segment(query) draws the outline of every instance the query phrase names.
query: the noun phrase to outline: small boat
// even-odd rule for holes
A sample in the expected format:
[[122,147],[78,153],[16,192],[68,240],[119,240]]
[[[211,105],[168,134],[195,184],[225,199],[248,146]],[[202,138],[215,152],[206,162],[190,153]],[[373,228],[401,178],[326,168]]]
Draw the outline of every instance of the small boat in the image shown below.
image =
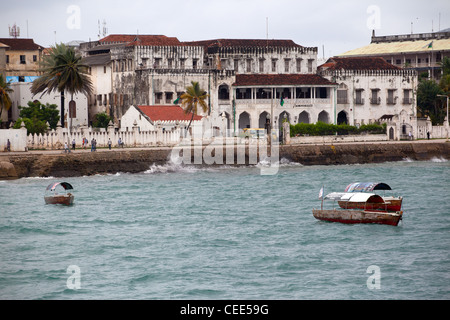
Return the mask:
[[66,182],[57,182],[49,185],[46,189],[46,193],[44,197],[46,204],[53,204],[72,205],[74,200],[74,195],[67,190],[73,190],[72,185]]
[[[403,213],[402,211],[393,211],[387,210],[387,204],[382,197],[376,194],[372,193],[356,192],[358,193],[340,193],[334,192],[323,197],[323,190],[322,188],[319,196],[322,200],[321,209],[313,209],[313,216],[317,219],[325,221],[345,223],[347,224],[368,223],[383,224],[397,226],[402,217]],[[338,209],[323,209],[323,201],[325,200],[337,201],[342,203]],[[351,209],[346,203],[350,203],[355,204]]]
[[[356,183],[352,183],[347,186],[345,190],[346,193],[371,192],[382,190],[384,191],[388,190],[392,190],[390,186],[386,183],[374,182],[358,182]],[[372,209],[378,209],[396,212],[401,210],[402,202],[402,197],[387,196],[383,195],[382,197],[384,201],[384,203],[375,204],[374,202],[372,205]],[[345,200],[343,201],[338,201],[339,207],[346,209],[364,209],[364,204],[360,202],[356,202],[349,200]]]

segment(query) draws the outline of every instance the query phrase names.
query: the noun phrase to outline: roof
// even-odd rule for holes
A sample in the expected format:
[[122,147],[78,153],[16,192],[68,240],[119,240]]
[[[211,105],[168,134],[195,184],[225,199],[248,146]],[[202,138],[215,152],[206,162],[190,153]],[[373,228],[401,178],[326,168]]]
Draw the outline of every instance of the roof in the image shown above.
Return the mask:
[[389,185],[385,183],[375,182],[357,182],[348,185],[345,190],[345,192],[367,192],[377,190],[392,190],[390,186]]
[[371,203],[384,203],[384,201],[382,197],[378,195],[371,193],[340,193],[334,192],[325,196],[324,199],[325,200],[342,201],[351,202],[366,203],[364,202]]
[[0,38],[0,43],[2,43],[10,47],[9,50],[41,50],[44,48],[43,47],[35,43],[33,39],[21,38]]
[[104,65],[108,64],[111,60],[111,57],[109,53],[105,53],[103,54],[99,54],[85,57],[82,59],[82,63],[87,65],[89,66],[100,65]]
[[[138,106],[137,109],[139,110],[151,119],[151,121],[190,121],[192,117],[192,113],[185,114],[184,110],[180,106],[176,105],[154,105],[150,106]],[[200,120],[204,117],[195,114],[193,120]]]
[[290,40],[279,40],[271,39],[273,40],[259,39],[214,39],[210,40],[197,41],[187,42],[183,42],[187,45],[195,45],[207,47],[265,47],[269,46],[270,47],[303,47]]
[[151,46],[177,46],[182,45],[180,41],[175,37],[169,37],[162,35],[134,35],[116,34],[112,34],[114,35],[109,35],[99,40],[99,44],[123,43],[127,43],[128,45]]
[[[416,53],[423,52],[450,50],[450,39],[445,39],[426,40],[404,41],[382,42],[376,43],[372,43],[366,46],[356,49],[345,52],[339,55],[340,57],[351,56],[379,55],[388,54]],[[431,47],[428,46],[431,44]]]
[[328,59],[326,63],[318,67],[318,69],[325,70],[402,70],[402,69],[389,63],[380,57],[343,57],[345,58],[337,57],[333,57]]
[[336,84],[323,77],[319,75],[313,74],[238,74],[236,76],[236,80],[233,86],[272,86],[295,85],[336,85]]
[[58,182],[54,183],[52,183],[45,189],[53,191],[58,185],[60,185],[66,190],[73,189],[72,185],[66,182]]

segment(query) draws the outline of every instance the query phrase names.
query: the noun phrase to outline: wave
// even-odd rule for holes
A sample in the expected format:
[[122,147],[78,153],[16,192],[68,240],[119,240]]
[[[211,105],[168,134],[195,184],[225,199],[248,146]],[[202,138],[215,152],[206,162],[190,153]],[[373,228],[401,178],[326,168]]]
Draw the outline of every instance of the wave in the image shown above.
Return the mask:
[[431,159],[429,160],[432,162],[442,163],[443,162],[448,162],[448,160],[444,158],[442,156],[440,157],[434,157]]
[[287,167],[297,167],[304,166],[300,163],[291,161],[285,158],[283,158],[279,161],[277,161],[272,164],[269,158],[265,158],[265,159],[260,161],[256,166],[259,167],[268,167],[272,165],[272,166]]

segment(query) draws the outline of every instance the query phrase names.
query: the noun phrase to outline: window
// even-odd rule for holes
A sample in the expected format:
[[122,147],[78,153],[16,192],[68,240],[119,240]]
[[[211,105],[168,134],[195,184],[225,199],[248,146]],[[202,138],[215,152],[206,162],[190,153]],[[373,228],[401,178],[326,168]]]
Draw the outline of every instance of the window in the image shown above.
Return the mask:
[[197,69],[198,67],[198,59],[193,59],[193,69]]
[[162,101],[163,93],[161,92],[156,92],[155,95],[155,102],[156,104],[160,104]]
[[401,64],[401,59],[396,59],[396,64],[399,65]]
[[346,104],[348,103],[347,96],[348,96],[347,91],[348,93],[347,89],[338,89],[337,92],[337,103],[340,104]]
[[154,68],[160,68],[161,66],[161,60],[163,59],[159,58],[155,58],[154,64]]
[[404,89],[403,92],[403,104],[412,104],[411,91],[410,89]]
[[33,55],[33,62],[36,62],[37,60],[37,55]]
[[313,68],[313,63],[314,59],[308,59],[308,73],[312,73],[313,71],[312,72]]
[[289,69],[290,59],[286,59],[284,60],[285,68],[285,72],[288,73],[289,73]]
[[264,73],[264,61],[265,61],[264,59],[260,59],[259,62],[259,71],[260,73]]
[[6,55],[6,63],[9,63],[9,55]]
[[234,71],[238,72],[239,62],[239,60],[235,59],[234,62]]
[[276,69],[277,65],[276,67],[277,63],[277,60],[276,59],[272,59],[272,72],[276,72]]
[[378,93],[380,89],[371,89],[371,96],[370,103],[373,104],[377,105],[380,104],[381,100],[381,99],[378,95]]
[[185,67],[185,59],[180,59],[180,69],[184,69]]
[[105,65],[103,69],[105,70],[103,70],[105,74],[107,69]]
[[25,55],[20,55],[20,64],[26,64],[26,59]]
[[392,105],[396,104],[396,100],[395,93],[396,90],[392,89],[388,89],[388,93],[387,102],[388,105]]
[[300,58],[296,59],[296,71],[299,73],[301,73],[301,64],[302,60],[303,59]]
[[166,103],[171,103],[173,99],[173,92],[167,92],[166,91],[165,96]]
[[246,71],[248,72],[252,72],[252,59],[247,59],[246,62]]
[[168,59],[168,68],[171,69],[173,68],[173,59]]
[[358,105],[364,105],[364,99],[362,98],[363,94],[363,89],[356,89],[355,94],[356,94],[355,99],[355,104]]

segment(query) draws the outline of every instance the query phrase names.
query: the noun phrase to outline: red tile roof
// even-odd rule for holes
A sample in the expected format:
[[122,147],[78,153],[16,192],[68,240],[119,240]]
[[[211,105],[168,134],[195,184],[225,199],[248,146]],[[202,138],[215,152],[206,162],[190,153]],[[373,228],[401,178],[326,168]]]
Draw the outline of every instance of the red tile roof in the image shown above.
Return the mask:
[[344,58],[332,57],[324,64],[318,67],[318,69],[327,70],[383,70],[400,70],[402,69],[389,63],[381,57],[352,57]]
[[[183,109],[177,105],[154,105],[150,106],[137,106],[141,111],[153,121],[190,121],[192,117],[192,113],[185,114]],[[200,120],[204,117],[195,114],[193,120]]]
[[236,81],[232,86],[260,86],[258,85],[268,86],[273,85],[277,86],[282,85],[336,85],[336,84],[324,78],[319,75],[313,74],[237,74],[236,77]]
[[99,44],[118,43],[126,43],[129,45],[154,46],[178,46],[182,45],[180,41],[175,37],[169,37],[162,35],[134,35],[116,34],[112,34],[114,35],[109,35],[99,40]]
[[35,43],[33,39],[17,38],[0,38],[0,43],[2,43],[9,46],[9,49],[6,50],[41,50],[44,48],[43,47]]

